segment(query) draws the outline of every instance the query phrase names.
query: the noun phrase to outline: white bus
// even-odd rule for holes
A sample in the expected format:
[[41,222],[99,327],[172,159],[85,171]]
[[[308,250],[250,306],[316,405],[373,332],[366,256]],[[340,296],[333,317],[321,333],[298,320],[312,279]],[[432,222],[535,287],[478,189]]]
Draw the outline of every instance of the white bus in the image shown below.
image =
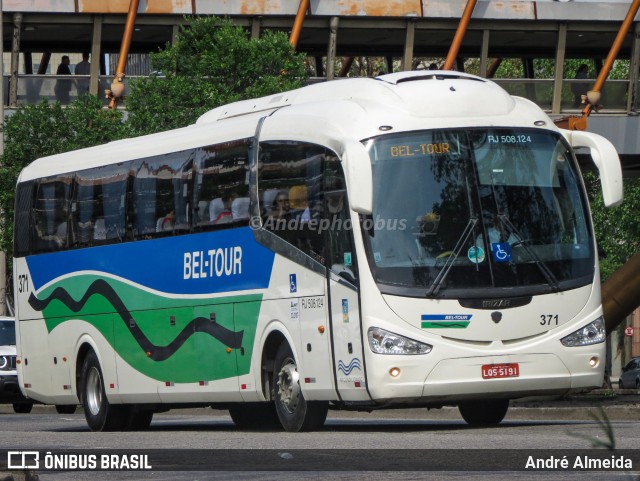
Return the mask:
[[594,134],[559,130],[546,114],[528,100],[511,96],[491,81],[463,73],[422,71],[335,81],[214,109],[189,127],[39,159],[22,171],[17,187],[14,272],[17,313],[18,369],[21,388],[28,397],[67,410],[81,402],[91,430],[146,429],[155,412],[183,406],[209,406],[228,410],[238,427],[265,427],[280,423],[288,432],[321,428],[329,408],[357,410],[455,405],[469,424],[497,424],[505,417],[510,399],[553,397],[602,385],[605,355],[605,339],[596,248],[586,196],[573,148],[587,147],[600,173],[605,203],[612,206],[622,201],[621,166],[612,143]]

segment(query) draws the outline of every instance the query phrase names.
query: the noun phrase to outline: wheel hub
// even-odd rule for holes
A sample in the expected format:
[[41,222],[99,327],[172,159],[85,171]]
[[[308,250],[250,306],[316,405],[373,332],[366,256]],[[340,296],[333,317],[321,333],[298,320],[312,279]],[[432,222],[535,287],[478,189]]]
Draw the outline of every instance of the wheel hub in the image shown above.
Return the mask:
[[278,386],[278,396],[281,403],[289,413],[293,413],[297,408],[300,397],[299,375],[298,374],[297,367],[293,361],[289,360],[282,367],[278,375],[277,388]]
[[102,390],[100,373],[93,367],[88,374],[86,383],[85,394],[87,401],[87,405],[91,414],[95,416],[99,414],[102,402]]

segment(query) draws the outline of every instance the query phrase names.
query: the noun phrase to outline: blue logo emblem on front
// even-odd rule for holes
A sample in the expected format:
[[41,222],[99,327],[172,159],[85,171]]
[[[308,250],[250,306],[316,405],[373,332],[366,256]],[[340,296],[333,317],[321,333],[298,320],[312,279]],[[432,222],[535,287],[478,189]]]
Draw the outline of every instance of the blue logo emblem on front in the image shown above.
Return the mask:
[[290,274],[289,278],[290,280],[290,292],[293,293],[297,292],[297,283],[296,274]]
[[491,245],[493,258],[495,262],[506,262],[511,261],[512,257],[510,244],[505,242],[505,243],[500,242],[498,243],[492,243]]

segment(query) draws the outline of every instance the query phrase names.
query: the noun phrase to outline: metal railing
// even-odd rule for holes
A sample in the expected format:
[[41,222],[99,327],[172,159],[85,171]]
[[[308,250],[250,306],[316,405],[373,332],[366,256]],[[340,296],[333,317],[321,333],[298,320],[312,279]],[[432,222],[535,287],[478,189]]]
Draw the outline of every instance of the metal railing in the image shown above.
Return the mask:
[[[3,77],[4,85],[4,107],[12,107],[38,103],[45,99],[52,102],[58,101],[63,105],[69,105],[81,95],[89,92],[90,80],[90,75],[54,75],[20,74],[18,77],[16,105],[11,105],[10,92],[10,76],[6,75]],[[104,90],[110,86],[112,80],[112,76],[100,76],[98,93],[99,97],[104,98]],[[108,104],[106,97],[103,103]],[[126,77],[130,79],[135,77]]]
[[[68,105],[89,89],[90,80],[89,76],[73,75],[34,75],[20,74],[18,78],[16,106],[39,103],[43,98],[53,102],[57,100],[63,105]],[[520,96],[529,99],[541,107],[546,112],[552,112],[554,84],[553,79],[492,79],[512,95]],[[640,100],[635,97],[632,103],[628,103],[629,87],[629,80],[608,80],[602,89],[600,103],[603,107],[600,113],[630,113],[640,109]],[[588,90],[594,81],[589,79],[582,80],[566,79],[562,81],[561,98],[561,112],[569,112],[578,111],[582,108],[577,100],[572,88],[575,84],[580,86],[580,92]],[[104,90],[111,85],[112,76],[99,76],[99,97],[104,98]],[[4,75],[4,105],[11,108],[9,94],[10,76]],[[325,79],[313,78],[308,83],[315,83]],[[640,90],[640,82],[637,83],[636,92]],[[137,77],[127,77],[128,81]],[[104,99],[105,106],[109,100]]]

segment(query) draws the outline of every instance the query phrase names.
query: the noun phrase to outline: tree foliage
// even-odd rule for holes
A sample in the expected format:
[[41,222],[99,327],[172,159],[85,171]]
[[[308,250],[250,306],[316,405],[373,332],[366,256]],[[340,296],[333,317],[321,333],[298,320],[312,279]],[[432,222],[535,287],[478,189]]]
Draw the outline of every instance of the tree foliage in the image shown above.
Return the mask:
[[81,97],[65,109],[58,103],[49,103],[45,100],[38,104],[22,106],[12,115],[7,118],[4,125],[5,147],[0,166],[0,208],[3,212],[0,216],[0,247],[6,254],[9,263],[11,258],[12,246],[15,187],[19,173],[25,166],[40,157],[100,144],[123,137],[125,133],[121,112],[103,110],[101,101],[96,96],[86,95]]
[[601,184],[596,172],[588,172],[584,175],[592,212],[593,222],[596,237],[601,254],[600,267],[602,279],[605,280],[624,264],[631,256],[640,251],[640,225],[637,214],[640,209],[640,178],[624,178],[624,200],[621,205],[613,208],[605,208],[601,191]]
[[265,31],[259,39],[252,39],[246,30],[239,26],[234,26],[230,20],[211,17],[200,17],[194,19],[181,29],[175,42],[161,51],[151,55],[151,64],[157,75],[131,82],[131,91],[125,101],[129,114],[128,125],[132,134],[143,134],[181,127],[193,123],[200,115],[213,108],[236,101],[264,96],[301,87],[305,84],[308,77],[303,55],[295,52],[284,32]]

